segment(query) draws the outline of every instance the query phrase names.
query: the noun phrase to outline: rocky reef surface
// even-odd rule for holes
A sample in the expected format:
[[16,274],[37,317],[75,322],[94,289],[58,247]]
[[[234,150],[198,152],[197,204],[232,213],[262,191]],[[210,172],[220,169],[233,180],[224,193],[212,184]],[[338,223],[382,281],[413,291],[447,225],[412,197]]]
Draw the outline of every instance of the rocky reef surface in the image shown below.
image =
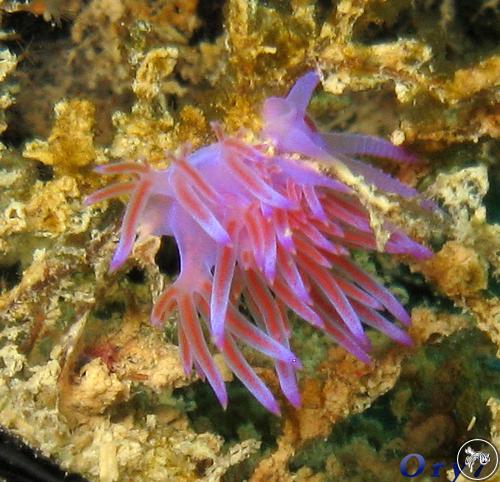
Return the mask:
[[[449,470],[459,447],[469,438],[488,437],[500,448],[500,168],[499,164],[500,8],[496,0],[274,0],[170,0],[0,1],[1,34],[0,75],[0,426],[67,470],[96,481],[363,481],[398,481],[400,459],[408,453],[421,453],[429,463],[447,462],[437,480],[455,480]],[[105,183],[91,168],[119,159],[143,160],[156,168],[167,166],[166,152],[187,143],[197,148],[214,139],[208,122],[218,118],[229,133],[244,128],[259,130],[259,107],[268,95],[283,95],[300,75],[312,68],[322,71],[322,87],[313,98],[310,111],[320,128],[380,135],[414,152],[423,161],[413,165],[384,165],[392,174],[436,201],[445,213],[439,221],[401,205],[395,213],[436,252],[432,259],[418,262],[385,254],[354,252],[355,260],[390,288],[411,312],[413,348],[400,347],[373,333],[374,363],[365,365],[298,320],[291,320],[297,335],[293,348],[304,362],[300,383],[303,400],[300,410],[283,404],[281,419],[267,412],[225,370],[231,403],[224,413],[204,382],[185,376],[179,361],[174,316],[161,332],[149,325],[150,306],[178,269],[176,247],[166,238],[150,237],[141,242],[123,269],[109,274],[108,264],[115,246],[123,205],[118,200],[85,208],[81,199]],[[279,394],[272,367],[265,358],[249,351],[248,356],[260,376]]]

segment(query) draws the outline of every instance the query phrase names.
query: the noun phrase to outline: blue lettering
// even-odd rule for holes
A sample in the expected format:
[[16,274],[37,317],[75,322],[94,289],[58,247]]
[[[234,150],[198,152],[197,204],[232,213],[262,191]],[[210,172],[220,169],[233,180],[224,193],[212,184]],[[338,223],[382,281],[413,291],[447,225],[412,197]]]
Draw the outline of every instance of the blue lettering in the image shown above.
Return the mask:
[[[454,479],[450,482],[456,482],[457,480],[461,474],[459,467],[456,462],[454,463],[453,464]],[[462,467],[462,470],[465,466],[465,463]]]
[[[404,476],[410,478],[416,477],[422,473],[425,467],[425,460],[423,456],[417,453],[412,453],[414,454],[409,454],[402,459],[400,463],[400,473]],[[408,471],[408,462],[412,459],[416,459],[418,463],[417,469],[412,475]]]
[[445,466],[445,463],[441,462],[440,463],[436,463],[432,465],[432,470],[431,477],[439,477],[439,470]]
[[480,464],[477,470],[475,471],[474,476],[474,477],[478,478],[481,473],[484,467],[485,466]]

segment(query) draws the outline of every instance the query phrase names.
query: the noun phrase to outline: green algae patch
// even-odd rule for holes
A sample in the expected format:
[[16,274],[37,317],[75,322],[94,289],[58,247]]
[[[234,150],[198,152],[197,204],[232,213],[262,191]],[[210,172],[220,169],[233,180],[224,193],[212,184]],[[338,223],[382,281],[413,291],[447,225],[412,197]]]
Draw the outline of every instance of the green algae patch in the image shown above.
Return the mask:
[[306,443],[289,461],[290,472],[294,473],[306,467],[323,476],[324,480],[383,481],[398,480],[401,476],[398,464],[404,456],[410,453],[420,453],[424,456],[429,467],[434,463],[444,462],[448,469],[452,466],[461,440],[471,439],[489,434],[492,421],[492,414],[487,404],[489,399],[500,397],[500,385],[495,367],[488,364],[495,359],[495,346],[478,330],[465,330],[452,335],[443,342],[423,347],[403,363],[400,377],[394,388],[380,398],[361,414],[354,415],[336,425],[327,439],[315,439]]

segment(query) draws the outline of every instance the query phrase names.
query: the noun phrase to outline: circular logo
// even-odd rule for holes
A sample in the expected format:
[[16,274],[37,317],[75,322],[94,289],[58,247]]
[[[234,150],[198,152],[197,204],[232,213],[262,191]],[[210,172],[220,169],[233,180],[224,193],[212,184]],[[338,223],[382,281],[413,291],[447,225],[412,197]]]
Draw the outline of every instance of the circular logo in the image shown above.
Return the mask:
[[464,443],[460,448],[457,454],[457,462],[459,470],[463,476],[472,481],[481,481],[486,480],[493,476],[497,469],[499,464],[499,454],[495,446],[489,441],[482,439],[473,439]]

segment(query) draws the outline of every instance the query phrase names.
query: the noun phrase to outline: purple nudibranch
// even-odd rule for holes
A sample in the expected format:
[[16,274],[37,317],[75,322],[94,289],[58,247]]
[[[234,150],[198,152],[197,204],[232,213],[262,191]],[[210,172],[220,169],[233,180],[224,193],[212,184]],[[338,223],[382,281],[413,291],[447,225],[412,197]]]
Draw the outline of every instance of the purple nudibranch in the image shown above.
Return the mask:
[[[316,72],[308,72],[297,81],[286,97],[270,97],[263,103],[263,130],[254,142],[245,141],[242,136],[226,136],[217,124],[213,125],[218,142],[176,157],[166,170],[155,170],[144,164],[129,162],[98,166],[99,174],[130,174],[135,180],[111,185],[89,196],[85,202],[90,204],[121,195],[130,196],[122,224],[119,242],[109,268],[116,271],[131,253],[137,235],[173,236],[177,242],[181,263],[180,274],[155,302],[151,322],[158,327],[175,308],[178,313],[178,342],[184,371],[189,375],[194,368],[200,377],[208,380],[222,406],[228,406],[226,387],[209,347],[208,338],[223,357],[227,365],[262,405],[275,414],[281,413],[276,398],[243,356],[239,344],[245,344],[272,358],[282,392],[294,407],[301,405],[295,371],[302,365],[290,348],[291,330],[285,313],[290,309],[304,320],[325,333],[357,358],[368,363],[370,347],[363,325],[370,326],[402,344],[411,345],[411,338],[396,322],[409,326],[410,317],[394,295],[350,260],[349,248],[376,249],[376,242],[367,212],[352,189],[334,176],[318,171],[317,164],[326,166],[340,162],[378,190],[421,202],[424,208],[432,209],[426,201],[419,201],[418,192],[378,169],[357,159],[362,154],[413,163],[414,157],[384,139],[365,135],[319,132],[312,128],[305,111],[320,79]],[[431,251],[388,223],[391,234],[384,248],[387,253],[406,254],[422,260],[432,255]],[[243,299],[251,317],[245,316],[238,308]]]

